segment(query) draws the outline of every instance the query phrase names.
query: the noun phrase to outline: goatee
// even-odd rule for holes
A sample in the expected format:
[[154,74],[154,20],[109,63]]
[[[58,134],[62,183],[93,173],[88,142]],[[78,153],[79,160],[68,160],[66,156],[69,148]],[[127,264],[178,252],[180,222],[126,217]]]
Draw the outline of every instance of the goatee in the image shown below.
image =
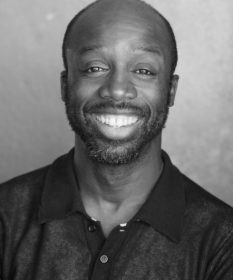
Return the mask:
[[[67,118],[73,131],[79,136],[85,144],[87,153],[91,159],[104,164],[113,165],[128,164],[138,159],[142,155],[145,148],[152,140],[160,134],[165,125],[169,110],[168,104],[157,106],[153,119],[149,106],[145,106],[133,105],[127,102],[115,103],[111,100],[95,104],[84,106],[83,111],[79,108],[67,98],[65,101]],[[106,108],[110,108],[120,110],[129,110],[139,116],[143,121],[141,126],[135,135],[127,139],[121,140],[113,140],[108,138],[101,134],[97,127],[94,126],[85,116],[91,113]]]

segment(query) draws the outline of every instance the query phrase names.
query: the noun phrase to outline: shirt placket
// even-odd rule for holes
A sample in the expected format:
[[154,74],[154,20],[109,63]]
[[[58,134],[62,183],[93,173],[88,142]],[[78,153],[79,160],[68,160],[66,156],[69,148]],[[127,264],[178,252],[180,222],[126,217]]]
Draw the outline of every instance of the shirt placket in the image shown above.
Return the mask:
[[103,233],[99,222],[93,219],[86,222],[86,233],[88,245],[90,250],[92,254],[92,264],[91,262],[90,267],[89,280],[99,280],[103,279],[105,280],[109,278],[111,272],[111,268],[115,257],[120,251],[124,241],[126,238],[129,227],[127,223],[121,224],[113,229],[107,239],[105,238]]

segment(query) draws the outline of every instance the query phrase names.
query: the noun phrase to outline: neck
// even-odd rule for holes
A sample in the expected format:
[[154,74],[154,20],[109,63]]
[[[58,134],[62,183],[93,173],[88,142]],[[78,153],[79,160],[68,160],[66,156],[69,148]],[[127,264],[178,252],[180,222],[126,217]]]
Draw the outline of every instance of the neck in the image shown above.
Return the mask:
[[117,166],[113,166],[96,162],[90,159],[87,155],[84,145],[79,138],[76,137],[75,158],[75,167],[80,189],[81,195],[85,210],[89,216],[94,218],[101,222],[102,229],[106,238],[114,227],[122,223],[128,222],[138,211],[147,198],[161,173],[163,164],[162,162],[160,145],[161,141],[160,135],[155,141],[149,145],[144,153],[144,155],[136,161],[129,164],[125,164]]
[[149,146],[143,156],[133,163],[115,166],[99,163],[90,159],[87,155],[83,146],[84,145],[78,137],[76,137],[75,160],[75,167],[82,195],[90,198],[97,203],[101,203],[101,201],[105,201],[114,205],[118,208],[125,202],[131,200],[137,201],[144,200],[153,187],[161,172],[162,168],[161,151],[160,147],[161,141],[161,137],[157,137]]

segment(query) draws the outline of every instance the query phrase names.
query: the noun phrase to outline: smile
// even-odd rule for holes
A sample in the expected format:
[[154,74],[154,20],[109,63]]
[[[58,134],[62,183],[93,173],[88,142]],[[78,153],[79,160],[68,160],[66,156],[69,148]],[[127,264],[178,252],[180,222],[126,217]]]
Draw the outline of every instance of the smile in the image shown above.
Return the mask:
[[111,127],[116,128],[125,127],[133,125],[138,121],[138,117],[137,116],[129,115],[130,116],[125,115],[109,114],[102,114],[100,115],[95,115],[96,120],[101,123]]

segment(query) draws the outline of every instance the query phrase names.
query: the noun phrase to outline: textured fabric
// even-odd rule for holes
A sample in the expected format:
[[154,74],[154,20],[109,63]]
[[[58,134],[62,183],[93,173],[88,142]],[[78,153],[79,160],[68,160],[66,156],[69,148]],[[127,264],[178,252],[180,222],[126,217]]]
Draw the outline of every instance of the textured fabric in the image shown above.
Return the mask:
[[189,280],[220,280],[233,279],[233,212],[232,208],[219,200],[194,183],[178,171],[176,167],[172,165],[168,156],[163,151],[164,170],[146,202],[135,216],[125,227],[119,226],[114,229],[105,241],[98,221],[93,221],[86,213],[79,194],[79,190],[72,165],[73,150],[68,155],[62,156],[51,165],[11,180],[0,186],[0,280],[49,280],[110,279],[135,280],[139,279],[150,280],[154,279]]

